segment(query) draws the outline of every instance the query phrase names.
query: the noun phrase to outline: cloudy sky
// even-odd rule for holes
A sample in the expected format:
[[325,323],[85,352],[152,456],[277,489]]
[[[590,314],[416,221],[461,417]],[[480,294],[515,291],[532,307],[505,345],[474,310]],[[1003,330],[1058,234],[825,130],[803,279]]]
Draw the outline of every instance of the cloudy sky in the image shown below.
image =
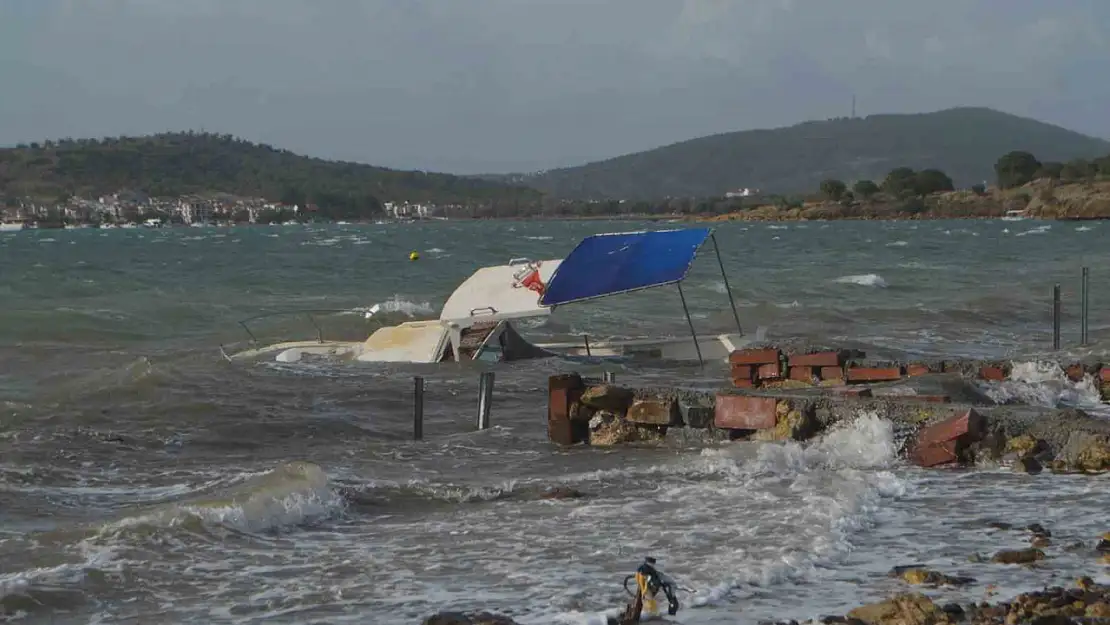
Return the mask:
[[860,113],[926,111],[961,105],[990,106],[1110,138],[1110,0],[513,0],[0,0],[0,145],[46,138],[139,134],[192,128],[229,133],[310,154],[391,166],[467,173],[529,170],[582,163],[721,131],[778,126],[848,114],[854,92]]

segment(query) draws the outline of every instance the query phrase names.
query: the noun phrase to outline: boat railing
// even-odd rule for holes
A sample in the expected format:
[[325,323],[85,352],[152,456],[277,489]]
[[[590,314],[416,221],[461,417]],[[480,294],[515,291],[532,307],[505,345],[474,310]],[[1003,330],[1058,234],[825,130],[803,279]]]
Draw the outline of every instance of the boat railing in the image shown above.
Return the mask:
[[292,317],[303,316],[307,318],[316,330],[316,340],[320,343],[325,343],[323,329],[318,321],[317,316],[344,314],[352,314],[350,310],[340,309],[302,309],[298,310],[282,311],[261,314],[243,319],[237,322],[245,331],[250,338],[251,345],[258,344],[258,339],[248,324],[259,320],[280,317]]

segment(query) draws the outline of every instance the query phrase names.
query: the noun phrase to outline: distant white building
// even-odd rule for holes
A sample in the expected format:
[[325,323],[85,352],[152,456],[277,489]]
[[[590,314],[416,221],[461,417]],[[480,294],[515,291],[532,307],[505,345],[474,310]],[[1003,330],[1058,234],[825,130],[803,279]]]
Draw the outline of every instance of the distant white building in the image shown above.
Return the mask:
[[751,189],[746,187],[734,191],[730,191],[726,192],[725,197],[728,198],[749,197],[754,195],[758,193],[758,189]]

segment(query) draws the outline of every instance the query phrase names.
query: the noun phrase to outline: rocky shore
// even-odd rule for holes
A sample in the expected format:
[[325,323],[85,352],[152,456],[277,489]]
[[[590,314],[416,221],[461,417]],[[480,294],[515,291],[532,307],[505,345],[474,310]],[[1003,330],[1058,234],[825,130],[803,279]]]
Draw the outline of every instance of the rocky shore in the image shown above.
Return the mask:
[[896,199],[879,196],[866,200],[812,201],[793,206],[767,204],[736,212],[694,219],[698,221],[792,221],[849,219],[880,220],[958,219],[965,218],[1000,218],[1016,212],[1027,218],[1066,220],[1110,219],[1110,181],[1104,180],[1070,183],[1048,180],[1038,180],[1020,187],[1009,189],[988,188],[979,192],[965,190],[939,193],[906,199]]

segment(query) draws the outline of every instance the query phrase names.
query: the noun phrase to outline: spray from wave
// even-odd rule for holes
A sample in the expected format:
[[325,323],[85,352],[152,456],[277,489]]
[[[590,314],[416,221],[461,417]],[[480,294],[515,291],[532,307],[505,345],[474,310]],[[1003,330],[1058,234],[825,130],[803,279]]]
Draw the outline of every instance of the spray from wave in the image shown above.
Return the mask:
[[883,288],[887,288],[887,282],[880,276],[876,274],[860,274],[856,275],[843,276],[834,280],[835,283],[844,284],[850,284],[854,285]]
[[1101,401],[1098,382],[1090,375],[1086,375],[1077,382],[1072,381],[1058,363],[1033,361],[1013,363],[1009,378],[1001,382],[989,383],[982,383],[982,389],[989,398],[1000,404],[1018,403],[1052,408],[1061,407],[1079,407],[1095,412],[1106,410]]

